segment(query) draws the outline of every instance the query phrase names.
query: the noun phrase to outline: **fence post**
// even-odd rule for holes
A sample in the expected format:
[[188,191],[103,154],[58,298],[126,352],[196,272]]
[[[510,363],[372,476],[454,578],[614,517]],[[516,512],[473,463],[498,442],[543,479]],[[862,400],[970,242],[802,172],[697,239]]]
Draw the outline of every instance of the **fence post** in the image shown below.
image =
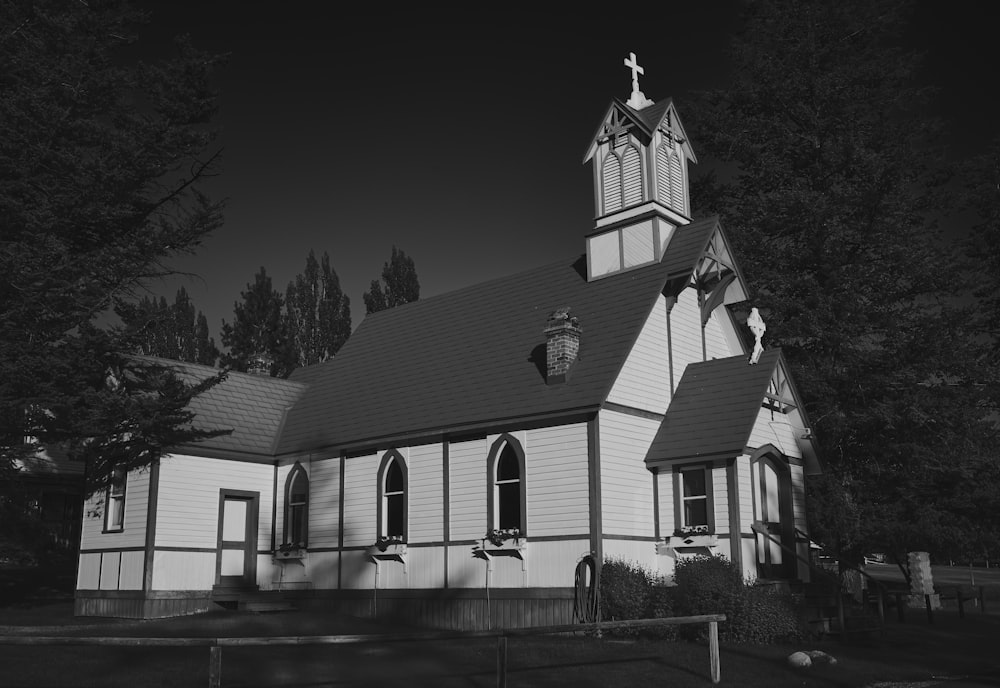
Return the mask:
[[210,649],[209,680],[209,688],[220,688],[221,684],[222,646],[212,645]]
[[930,594],[925,594],[925,604],[928,623],[933,624],[933,612],[932,607],[931,598]]
[[710,669],[712,683],[717,684],[720,680],[720,664],[719,649],[718,622],[714,621],[709,621],[709,628]]
[[497,688],[506,688],[507,684],[507,636],[499,635],[497,641]]

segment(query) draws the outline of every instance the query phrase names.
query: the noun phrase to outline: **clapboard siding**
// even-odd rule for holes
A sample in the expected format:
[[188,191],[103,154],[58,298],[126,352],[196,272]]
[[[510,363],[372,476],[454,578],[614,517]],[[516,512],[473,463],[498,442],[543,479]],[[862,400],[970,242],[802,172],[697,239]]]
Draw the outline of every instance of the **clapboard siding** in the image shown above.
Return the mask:
[[270,547],[274,466],[183,455],[171,455],[161,460],[155,543],[157,547],[217,548],[220,490],[225,489],[255,492],[259,494],[257,547]]
[[735,468],[736,474],[736,481],[738,488],[740,503],[740,533],[752,533],[750,526],[754,520],[754,508],[755,496],[753,491],[754,484],[751,478],[751,464],[749,455],[742,455],[736,459]]
[[443,538],[443,448],[441,444],[435,443],[410,447],[409,451],[407,496],[408,510],[408,541],[412,543],[417,542],[440,542]]
[[674,521],[675,515],[673,473],[669,468],[662,468],[657,475],[657,483],[659,503],[659,524],[661,537],[666,537],[672,535],[676,527]]
[[611,538],[605,538],[603,544],[605,560],[617,560],[634,563],[652,571],[656,571],[659,565],[655,543],[650,540],[627,540]]
[[760,410],[750,435],[749,446],[757,448],[770,444],[776,447],[787,456],[795,458],[801,458],[801,451],[798,446],[795,435],[795,430],[791,425],[786,415],[772,411],[762,406]]
[[121,559],[121,552],[102,552],[100,575],[100,590],[118,590]]
[[712,496],[714,509],[714,514],[715,532],[729,532],[729,519],[728,486],[725,466],[716,466],[711,469]]
[[558,541],[531,542],[529,537],[527,557],[527,587],[569,587],[574,585],[577,565],[590,550],[589,540],[582,539]]
[[480,588],[486,586],[486,570],[485,561],[474,556],[474,546],[472,544],[448,546],[448,584],[450,588]]
[[439,589],[445,586],[444,571],[444,549],[441,545],[433,547],[409,547],[407,554],[407,583],[410,588],[421,589]]
[[536,429],[527,432],[525,440],[526,462],[526,484],[528,535],[536,537],[559,535],[584,534],[589,533],[589,499],[587,427],[585,423]]
[[305,578],[312,584],[313,589],[322,590],[338,589],[339,585],[338,563],[341,556],[340,552],[314,552],[310,551],[305,561],[306,573]]
[[[339,519],[340,491],[340,461],[338,456],[326,459],[314,461],[311,466],[310,479],[309,512],[309,544],[310,548],[321,547],[335,547],[339,545],[340,524]],[[279,490],[284,484],[279,481]]]
[[670,313],[671,342],[675,384],[680,381],[686,368],[689,364],[703,360],[700,312],[696,290],[692,288],[685,288],[680,294]]
[[653,509],[652,480],[649,470],[645,467],[644,458],[658,427],[656,420],[604,410],[599,413],[600,430],[601,482],[603,531],[610,535],[653,536]]
[[667,343],[666,302],[662,294],[651,311],[608,396],[610,402],[658,413],[665,413],[670,397]]
[[77,582],[77,589],[82,590],[97,590],[100,586],[101,554],[100,552],[81,553],[79,560],[79,564]]
[[215,583],[215,576],[217,556],[215,552],[154,551],[152,590],[210,590]]
[[343,506],[344,515],[343,530],[344,547],[373,545],[377,536],[377,474],[381,454],[370,454],[348,458],[345,463]]
[[790,465],[790,478],[792,498],[792,506],[795,526],[806,533],[805,492],[805,480],[803,467],[798,465]]
[[742,354],[741,350],[734,350],[730,344],[730,340],[726,335],[720,322],[720,318],[729,318],[723,313],[724,307],[720,306],[714,310],[705,325],[705,331],[707,359],[722,358],[727,358],[735,355]]
[[450,536],[452,540],[467,540],[483,538],[487,528],[487,471],[488,445],[485,438],[469,441],[452,443],[449,448]]
[[352,550],[341,553],[341,589],[374,589],[375,581],[375,566],[365,550]]
[[126,479],[125,508],[123,530],[119,532],[103,533],[105,493],[94,495],[85,502],[81,536],[81,550],[140,547],[145,545],[145,532],[148,513],[148,500],[150,471],[146,470],[129,471]]

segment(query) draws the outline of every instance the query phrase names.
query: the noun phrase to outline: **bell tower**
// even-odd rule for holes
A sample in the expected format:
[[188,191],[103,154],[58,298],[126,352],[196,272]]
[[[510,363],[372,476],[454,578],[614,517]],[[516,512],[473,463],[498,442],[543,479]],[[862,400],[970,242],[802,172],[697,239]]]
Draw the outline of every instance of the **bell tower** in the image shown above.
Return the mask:
[[631,71],[632,91],[627,101],[612,99],[584,157],[583,163],[592,162],[595,204],[595,227],[587,236],[588,281],[660,260],[675,228],[690,221],[690,202],[688,188],[688,163],[697,161],[671,99],[656,103],[645,96],[639,88],[639,78],[644,72],[633,52],[623,62]]

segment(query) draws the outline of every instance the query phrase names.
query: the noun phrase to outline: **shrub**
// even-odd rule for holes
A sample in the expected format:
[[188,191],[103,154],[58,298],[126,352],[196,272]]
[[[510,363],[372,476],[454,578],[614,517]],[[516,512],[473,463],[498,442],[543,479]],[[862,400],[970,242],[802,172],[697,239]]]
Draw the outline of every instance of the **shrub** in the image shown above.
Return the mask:
[[[699,556],[678,561],[675,569],[677,613],[684,615],[723,613],[728,619],[719,625],[720,639],[733,642],[762,644],[799,639],[802,635],[797,609],[790,595],[781,593],[770,588],[758,587],[744,580],[740,568],[723,556]],[[704,634],[704,628],[686,626],[687,634]]]
[[[634,562],[630,562],[619,559],[610,559],[605,561],[602,567],[600,581],[600,592],[602,619],[610,621],[668,617],[673,615],[673,598],[670,588],[660,585],[661,581],[650,572]],[[672,639],[676,637],[676,627],[665,626],[661,627],[642,629],[643,634],[665,639]],[[623,629],[615,632],[622,635],[638,635],[638,630]]]

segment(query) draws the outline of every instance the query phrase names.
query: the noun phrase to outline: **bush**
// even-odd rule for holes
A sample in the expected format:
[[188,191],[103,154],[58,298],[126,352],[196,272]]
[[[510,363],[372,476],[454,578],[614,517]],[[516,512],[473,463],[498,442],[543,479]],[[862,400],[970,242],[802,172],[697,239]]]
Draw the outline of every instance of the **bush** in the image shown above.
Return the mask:
[[[756,586],[744,579],[739,568],[723,556],[700,556],[677,561],[675,572],[677,610],[680,615],[692,615],[722,613],[728,618],[719,625],[720,639],[731,642],[763,644],[797,639],[802,637],[798,611],[790,595],[780,593],[770,588]],[[699,627],[688,626],[685,635],[703,635],[705,630]]]
[[[661,581],[650,572],[636,563],[617,559],[610,559],[605,561],[602,567],[600,579],[600,595],[602,620],[610,621],[668,617],[673,615],[673,602],[671,589],[660,585]],[[642,629],[643,634],[665,639],[672,639],[676,637],[676,627],[665,626],[653,628]],[[622,635],[637,635],[640,631],[632,629],[623,629],[615,632]]]

